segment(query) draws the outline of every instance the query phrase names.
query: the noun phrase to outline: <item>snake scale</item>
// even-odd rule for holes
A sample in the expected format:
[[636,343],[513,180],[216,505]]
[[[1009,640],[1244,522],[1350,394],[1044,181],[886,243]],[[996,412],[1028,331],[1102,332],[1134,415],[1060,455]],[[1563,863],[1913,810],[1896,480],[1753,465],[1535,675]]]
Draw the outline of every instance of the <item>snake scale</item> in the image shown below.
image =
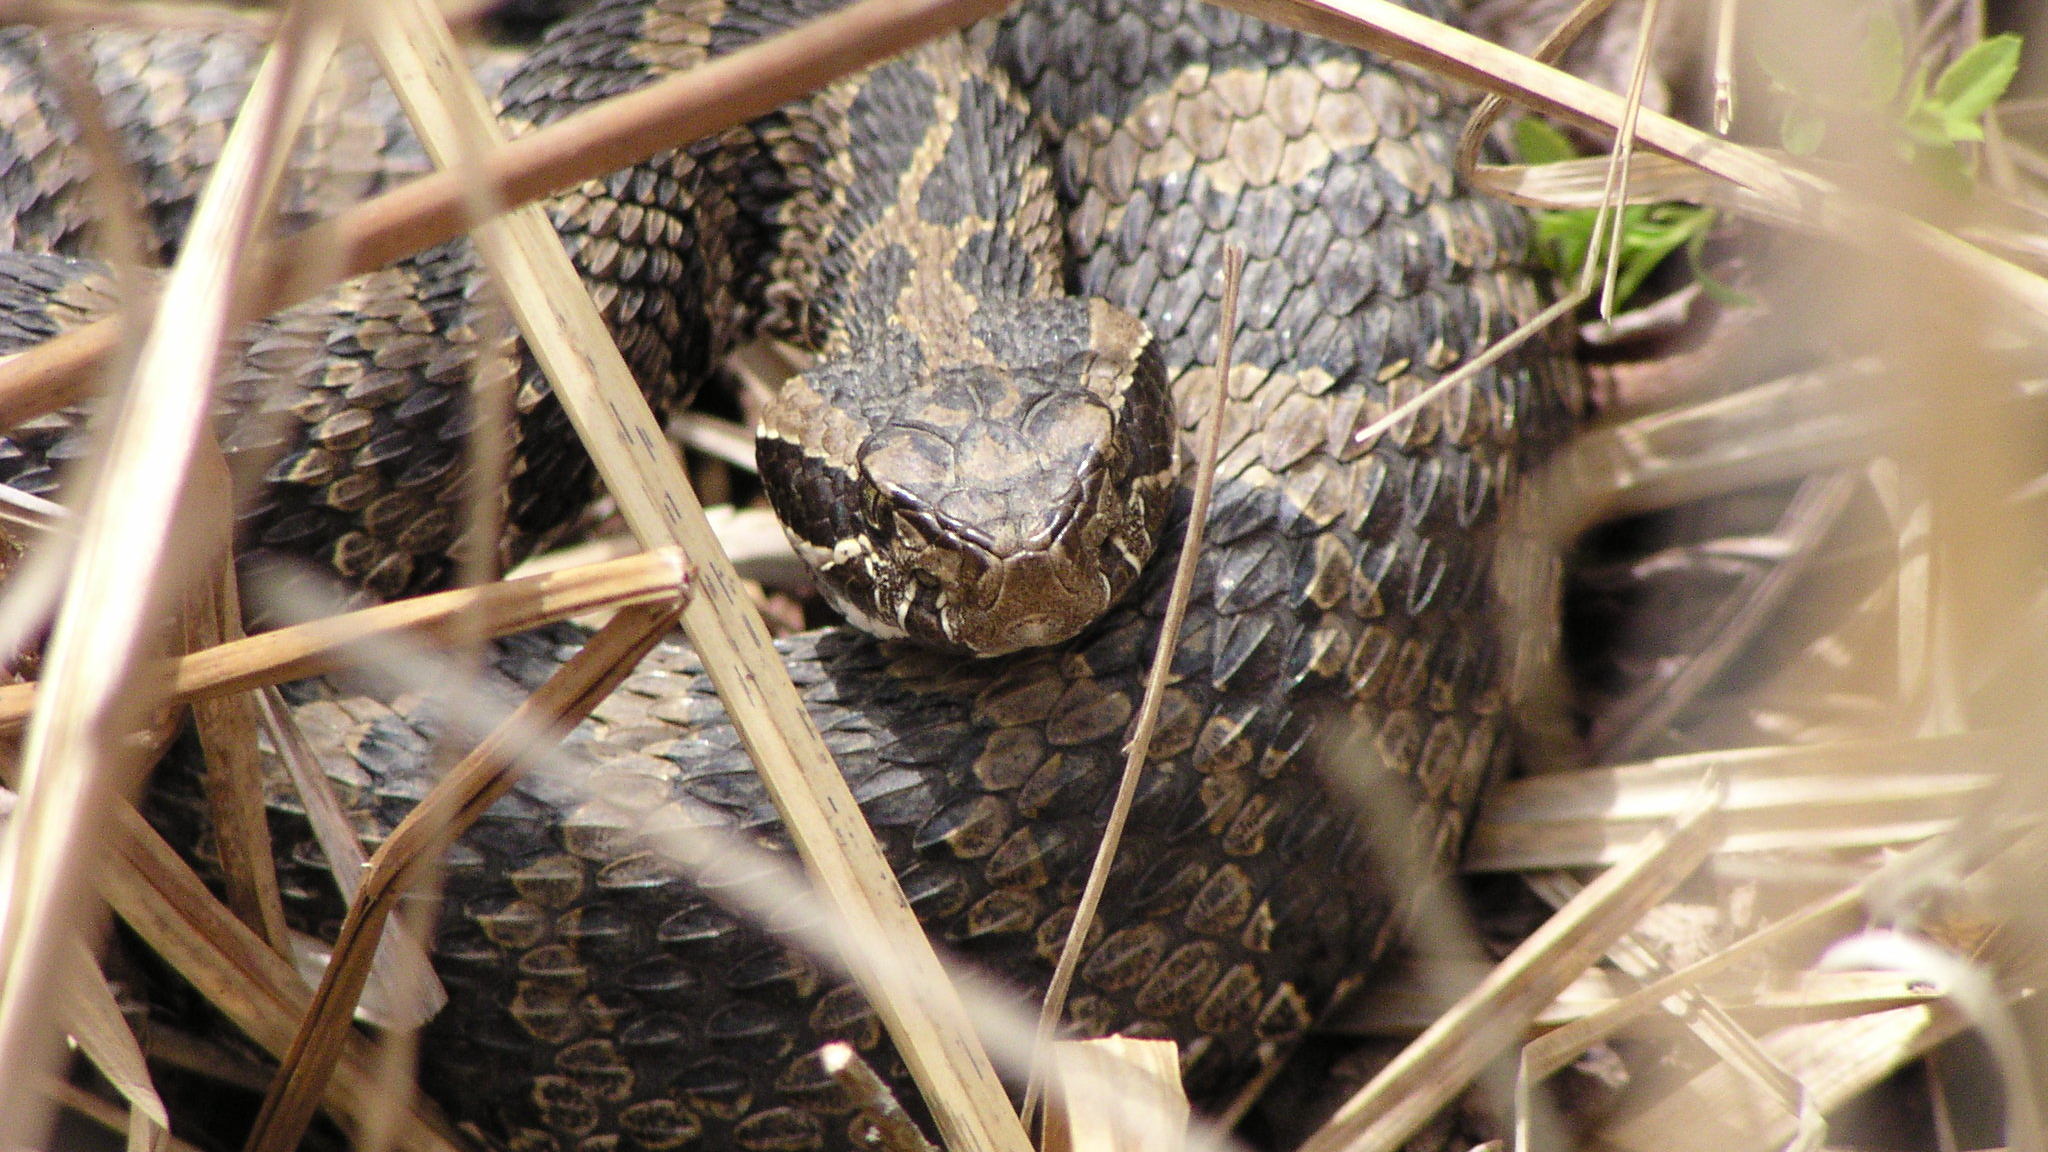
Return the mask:
[[[1181,432],[1226,390],[1217,496],[1151,759],[1066,1019],[1076,1031],[1174,1037],[1195,1100],[1216,1103],[1289,1046],[1382,948],[1397,897],[1337,776],[1396,792],[1416,815],[1390,834],[1429,860],[1455,852],[1480,789],[1512,755],[1491,569],[1503,504],[1576,418],[1578,377],[1554,341],[1518,353],[1379,435],[1357,433],[1539,307],[1516,214],[1456,187],[1450,162],[1461,102],[1425,76],[1193,2],[1030,1],[1005,17],[831,88],[809,103],[575,190],[550,209],[651,399],[671,406],[747,331],[768,329],[821,345],[861,338],[884,363],[1014,339],[971,322],[991,292],[1062,286],[1142,318]],[[812,1054],[828,1039],[849,1040],[906,1095],[911,1088],[873,1013],[851,986],[723,908],[633,835],[672,819],[710,820],[782,847],[777,819],[692,654],[664,643],[568,742],[576,770],[534,777],[487,815],[451,857],[436,963],[452,998],[423,1045],[423,1082],[485,1141],[518,1149],[863,1147],[871,1125],[819,1072]],[[786,641],[788,665],[928,930],[954,955],[1027,987],[1043,986],[1098,837],[1166,597],[1167,564],[1152,563],[1098,620],[1056,646],[973,660],[835,627]],[[385,596],[445,580],[470,362],[498,329],[478,321],[473,256],[456,243],[356,282],[256,329],[224,386],[224,443],[265,479],[244,520],[251,547],[311,555]],[[816,6],[761,0],[608,0],[559,27],[503,81],[501,104],[514,126],[541,122],[769,33]],[[0,263],[0,336],[16,347],[104,306],[103,286],[72,260],[86,228],[57,104],[9,83],[0,182],[18,255]],[[220,134],[190,121],[231,108],[251,46],[110,34],[93,45],[156,224],[174,231]],[[295,688],[296,716],[373,839],[420,796],[434,719],[416,697],[375,700],[325,680]],[[324,138],[307,143],[287,210],[314,216],[419,164],[377,92],[344,90]],[[523,365],[507,554],[543,539],[581,504],[591,472],[537,373]],[[0,452],[0,479],[44,490],[78,441],[71,416],[17,428]],[[506,691],[530,690],[574,651],[583,634],[563,626],[499,642],[489,675]],[[1248,249],[1235,371],[1223,382],[1211,367],[1225,241]],[[316,851],[297,847],[280,860],[287,893],[311,917],[334,908]],[[863,237],[884,217],[942,247],[940,271],[915,271]],[[901,302],[965,291],[968,317],[932,337]],[[1187,513],[1184,485],[1164,486],[1163,556],[1177,547]],[[188,845],[205,841],[171,784],[160,817]],[[12,71],[38,68],[33,36],[2,40]],[[967,128],[986,116],[1014,125],[994,143]]]

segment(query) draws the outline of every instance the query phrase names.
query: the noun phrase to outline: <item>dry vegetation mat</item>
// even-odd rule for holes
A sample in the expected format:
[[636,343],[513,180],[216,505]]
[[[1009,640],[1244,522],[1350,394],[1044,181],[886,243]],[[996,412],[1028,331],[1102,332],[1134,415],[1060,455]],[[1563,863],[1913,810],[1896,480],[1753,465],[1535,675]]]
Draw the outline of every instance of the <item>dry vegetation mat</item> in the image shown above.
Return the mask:
[[[1489,799],[1467,868],[1513,890],[1476,942],[1448,902],[1423,900],[1409,959],[1323,1025],[1327,1038],[1398,1047],[1374,1076],[1319,1084],[1313,1152],[1391,1152],[1478,1085],[1479,1127],[1521,1147],[1808,1149],[1870,1142],[1846,1106],[1889,1084],[1879,1105],[1920,1118],[1886,1147],[2042,1149],[2043,775],[2048,568],[2042,519],[2041,348],[2048,335],[2042,105],[2004,102],[2019,47],[1986,34],[1982,5],[1586,5],[1525,55],[1374,0],[1228,0],[1255,15],[1373,50],[1488,93],[1465,139],[1469,180],[1539,211],[1538,233],[1569,259],[1560,324],[1580,305],[1603,412],[1522,509],[1521,533],[1573,571],[1571,610],[1528,603],[1518,626],[1568,643],[1523,671],[1530,764]],[[274,43],[174,265],[122,315],[0,362],[0,421],[10,426],[95,391],[106,413],[70,513],[13,500],[0,515],[19,545],[0,630],[12,642],[54,618],[32,682],[0,687],[11,796],[0,873],[0,1146],[37,1147],[58,1108],[106,1123],[136,1148],[165,1147],[171,1118],[91,952],[111,912],[278,1063],[253,1072],[264,1101],[249,1148],[291,1149],[324,1106],[363,1147],[458,1148],[462,1140],[409,1092],[408,1034],[439,1000],[403,907],[449,843],[679,624],[703,657],[789,827],[836,947],[911,1065],[948,1149],[1032,1147],[972,1020],[987,1007],[946,977],[774,653],[751,586],[736,573],[535,201],[625,162],[702,137],[999,7],[993,0],[871,0],[510,142],[492,120],[440,11],[420,0],[298,0],[274,15]],[[631,556],[241,635],[220,458],[203,433],[223,342],[249,317],[464,231],[475,236],[510,312],[571,414],[631,539]],[[277,698],[278,682],[366,665],[457,697],[483,639],[601,610],[611,615],[585,650],[509,716],[478,699],[459,725],[474,744],[402,827],[364,859]],[[440,169],[291,238],[267,225],[285,153],[312,105],[311,82],[345,33],[366,37]],[[1049,1147],[1165,1147],[1184,1138],[1169,1056],[1135,1043],[1049,1054]],[[324,969],[308,980],[270,868],[257,733],[293,767],[353,902]],[[223,903],[133,810],[131,798],[189,704],[219,778],[209,799],[226,876]],[[185,8],[51,2],[0,5],[0,17],[50,25],[202,19]],[[1551,66],[1588,27],[1627,29],[1613,92]],[[924,1139],[856,1055],[826,1062],[905,1150]],[[108,251],[140,249],[105,140]],[[1495,163],[1506,119],[1536,115],[1578,134],[1530,135],[1517,164]],[[148,1055],[232,1077],[251,1068],[167,1041]],[[1705,128],[1644,102],[1692,77]],[[99,1096],[63,1082],[64,1036],[98,1069]],[[685,863],[725,858],[745,847],[684,837],[669,846]],[[1012,1018],[1009,1050],[1029,1053],[1033,1028]],[[1691,251],[1698,275],[1655,264]]]

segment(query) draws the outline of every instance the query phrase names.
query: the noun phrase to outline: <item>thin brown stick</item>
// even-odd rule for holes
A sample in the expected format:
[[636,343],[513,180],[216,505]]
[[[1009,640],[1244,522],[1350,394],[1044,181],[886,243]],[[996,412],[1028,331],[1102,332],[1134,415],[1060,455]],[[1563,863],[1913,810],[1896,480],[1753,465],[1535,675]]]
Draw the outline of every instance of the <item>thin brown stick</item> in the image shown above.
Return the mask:
[[[465,627],[476,627],[492,639],[602,609],[663,603],[678,604],[689,594],[688,570],[678,549],[662,549],[625,558],[488,585],[481,588],[440,593],[369,608],[236,640],[165,663],[150,674],[168,685],[167,702],[183,703],[334,672],[350,665],[349,652],[365,642],[403,632],[429,643],[445,642]],[[0,733],[18,726],[29,714],[39,690],[37,682],[0,686]]]
[[1609,869],[1505,959],[1476,988],[1339,1109],[1329,1122],[1302,1146],[1302,1152],[1385,1152],[1398,1147],[1449,1102],[1485,1065],[1520,1038],[1529,1021],[1579,973],[1703,860],[1715,841],[1717,791],[1703,788],[1697,801],[1671,827],[1645,841],[1626,861]]
[[[277,955],[211,896],[200,878],[125,801],[104,815],[105,845],[115,864],[97,875],[100,893],[145,943],[250,1039],[274,1055],[285,1051],[311,996],[291,962]],[[366,1038],[350,1035],[344,1055],[348,1072],[330,1084],[326,1101],[336,1115],[353,1120],[376,1104],[364,1088],[371,1053]],[[458,1145],[446,1136],[431,1111],[415,1103],[399,1145],[415,1152],[457,1152]]]
[[[857,982],[884,1021],[949,1145],[1025,1152],[1030,1145],[959,998],[833,758],[788,676],[757,611],[725,556],[674,455],[544,212],[528,204],[477,230],[476,241],[486,265],[503,284],[513,315],[635,538],[647,547],[678,542],[699,568],[698,594],[683,607],[682,620],[799,853],[836,911],[861,934],[883,942],[902,962],[883,970],[852,956]],[[403,6],[406,36],[378,36],[378,47],[430,154],[444,167],[467,150],[501,147],[503,134],[465,70],[438,14],[418,0],[390,0]],[[819,76],[814,62],[804,62],[802,91]],[[804,30],[837,25],[828,15]],[[943,10],[966,16],[974,10],[964,4]],[[718,67],[715,61],[687,74],[695,77]],[[845,46],[820,46],[830,58]]]
[[[195,703],[191,714],[207,763],[202,782],[227,902],[236,914],[282,955],[289,956],[289,940],[267,819],[255,713],[246,695],[230,695]],[[243,637],[239,592],[232,554],[232,490],[225,458],[209,438],[195,455],[188,518],[195,526],[183,534],[197,548],[205,549],[207,574],[188,591],[182,620],[186,640],[180,651],[204,650]]]
[[[1002,0],[862,0],[839,11],[544,127],[481,155],[479,178],[505,206],[520,206],[762,115],[835,79],[863,69],[945,31],[963,26],[1002,9]],[[305,299],[337,279],[364,272],[463,234],[470,192],[457,173],[442,171],[412,181],[275,246],[252,276],[235,315],[242,322]],[[0,362],[0,429],[79,400],[87,394],[91,370],[118,346],[110,321],[88,325]],[[335,251],[348,254],[345,263],[321,257]]]
[[[297,795],[310,831],[344,903],[354,901],[368,863],[356,827],[277,687],[264,687],[253,693],[262,726]],[[387,1029],[420,1028],[447,1004],[446,992],[433,971],[432,958],[422,940],[430,937],[410,932],[402,921],[389,927],[381,940],[361,1004],[360,1017]]]
[[1205,414],[1187,525],[1141,705],[1126,749],[1127,757],[1107,824],[1060,954],[1037,1023],[1033,1064],[1020,1112],[1030,1119],[1043,1086],[1051,1041],[1093,920],[1096,915],[1147,757],[1191,593],[1213,492],[1231,370],[1239,299],[1245,256],[1243,248],[1233,244],[1224,246],[1223,287],[1217,335],[1216,384],[1210,411]]
[[641,606],[624,610],[479,745],[392,831],[373,857],[360,892],[350,906],[313,1002],[285,1055],[245,1146],[251,1152],[283,1152],[296,1146],[340,1060],[354,1011],[389,914],[420,878],[420,870],[436,867],[443,850],[515,784],[537,749],[557,742],[622,681],[675,623],[674,606]]
[[860,1119],[867,1122],[874,1147],[880,1152],[940,1152],[926,1138],[886,1084],[851,1045],[836,1041],[820,1049],[818,1059],[844,1095],[859,1108]]
[[137,655],[155,642],[180,569],[173,531],[186,477],[211,404],[213,370],[228,330],[230,300],[242,269],[246,238],[260,233],[274,184],[264,178],[293,127],[300,36],[285,36],[268,56],[224,148],[223,160],[195,208],[192,232],[143,350],[135,380],[99,447],[98,459],[120,463],[99,473],[81,518],[77,558],[49,649],[48,678],[52,686],[30,725],[22,757],[22,798],[0,846],[0,890],[6,893],[0,928],[0,1059],[14,1074],[0,1078],[0,1146],[37,1145],[51,1105],[34,1087],[58,1049],[50,1012],[63,942],[98,918],[86,881],[87,835],[107,797],[127,794],[142,766],[132,734],[157,703],[161,687],[137,675],[145,666]]
[[[1827,179],[1779,162],[1759,150],[1736,145],[1649,110],[1640,111],[1637,136],[1641,145],[1718,179],[1701,183],[1700,196],[1721,206],[1802,229],[1823,231],[1857,243],[1880,244],[1889,259],[1903,249],[1966,276],[2005,320],[2037,333],[2048,327],[2048,280],[1966,243],[1954,235],[1898,211],[1860,199]],[[1228,6],[1257,17],[1391,57],[1517,103],[1536,112],[1610,134],[1618,131],[1625,117],[1626,98],[1383,0],[1220,0]],[[1485,190],[1518,201],[1517,175],[1527,169],[1491,165],[1481,169]],[[1488,124],[1484,105],[1461,141],[1461,159],[1475,154]]]

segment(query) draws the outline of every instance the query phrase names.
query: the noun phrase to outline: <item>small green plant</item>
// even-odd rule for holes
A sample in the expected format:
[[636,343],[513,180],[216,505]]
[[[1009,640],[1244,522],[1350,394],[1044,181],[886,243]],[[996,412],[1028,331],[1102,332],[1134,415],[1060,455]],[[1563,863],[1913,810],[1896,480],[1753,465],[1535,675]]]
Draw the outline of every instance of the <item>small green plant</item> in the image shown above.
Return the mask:
[[1847,63],[1854,82],[1827,93],[1816,92],[1800,82],[1801,73],[1782,53],[1760,52],[1758,59],[1784,105],[1778,131],[1784,149],[1797,155],[1812,155],[1824,146],[1831,120],[1875,117],[1892,126],[1890,148],[1899,161],[1919,168],[1942,186],[1962,196],[1972,190],[1971,166],[1963,145],[1984,140],[1983,118],[2005,93],[2018,71],[2022,38],[2010,33],[1987,38],[1966,49],[1930,80],[1930,67],[1924,63],[1908,68],[1904,34],[1892,10],[1881,7],[1869,14],[1864,34]]
[[[1684,248],[1702,285],[1717,294],[1730,292],[1705,274],[1700,259],[1703,246],[1717,216],[1713,209],[1681,203],[1663,203],[1627,206],[1622,211],[1619,262],[1616,279],[1615,307],[1622,307],[1646,279],[1669,255]],[[1597,214],[1596,208],[1542,210],[1534,213],[1537,257],[1564,282],[1577,283],[1592,247]],[[1580,154],[1556,128],[1538,119],[1521,119],[1513,127],[1517,151],[1524,164],[1544,164],[1579,158]]]

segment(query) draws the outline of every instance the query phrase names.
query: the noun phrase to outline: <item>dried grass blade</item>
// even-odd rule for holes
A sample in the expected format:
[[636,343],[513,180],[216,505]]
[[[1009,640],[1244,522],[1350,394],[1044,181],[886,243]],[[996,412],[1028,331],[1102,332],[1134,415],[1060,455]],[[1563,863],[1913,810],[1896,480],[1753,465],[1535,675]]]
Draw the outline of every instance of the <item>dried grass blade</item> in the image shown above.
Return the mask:
[[[136,1149],[133,1137],[139,1125],[154,1126],[152,1121],[138,1113],[123,1109],[68,1082],[58,1081],[48,1085],[52,1096],[60,1106],[113,1133],[126,1133],[130,1135],[129,1149]],[[155,1152],[200,1152],[197,1148],[162,1131],[157,1131],[155,1142],[149,1147]]]
[[[1768,1021],[1780,1025],[1850,1017],[1930,1002],[1938,994],[1922,982],[1894,972],[1862,971],[1792,973],[1789,979],[1762,981],[1751,975],[1719,976],[1714,972],[1679,972],[1754,1029]],[[1478,984],[1492,965],[1486,963],[1445,961],[1432,955],[1423,963],[1376,973],[1372,995],[1346,1007],[1342,1014],[1319,1025],[1320,1030],[1347,1036],[1413,1039],[1453,1005],[1457,997]],[[1619,1007],[1639,990],[1638,985],[1595,967],[1583,973],[1531,1022],[1530,1036],[1545,1035],[1601,1017],[1598,1036],[1567,1041],[1583,1049],[1657,1005]],[[1623,1012],[1626,1018],[1608,1024],[1606,1013]],[[1747,956],[1752,954],[1746,942],[1736,945]]]
[[79,550],[47,656],[50,690],[31,721],[23,754],[21,801],[0,848],[0,1063],[17,1073],[0,1079],[0,1146],[35,1144],[50,1112],[36,1073],[56,1055],[56,1036],[49,1014],[61,943],[85,923],[84,839],[106,797],[129,793],[141,764],[127,736],[154,707],[162,689],[138,674],[181,570],[172,535],[187,475],[210,410],[211,385],[249,237],[260,233],[279,152],[293,130],[286,114],[305,103],[294,91],[305,78],[293,75],[303,35],[287,35],[273,46],[195,211],[192,229],[141,356],[134,384],[117,408],[95,458],[113,462],[92,483],[80,524]]
[[[1593,234],[1607,233],[1599,310],[1600,317],[1613,322],[1625,224],[1623,206],[1629,200],[1633,162],[1636,154],[1636,133],[1642,106],[1643,88],[1648,76],[1654,32],[1660,8],[1660,0],[1642,0],[1638,39],[1621,123],[1618,127],[1606,189]],[[1586,267],[1589,275],[1593,264],[1590,255]]]
[[[290,945],[266,815],[260,756],[256,740],[256,715],[246,695],[231,695],[194,703],[191,716],[207,762],[202,782],[228,905],[281,955],[289,955]],[[243,635],[237,579],[231,553],[232,496],[224,457],[206,444],[195,461],[193,499],[209,505],[207,542],[212,550],[212,576],[188,593],[184,622],[187,651],[208,649]]]
[[1043,1152],[1178,1152],[1185,1147],[1189,1105],[1180,1083],[1178,1046],[1172,1041],[1113,1036],[1094,1040],[1061,1042],[1052,1046],[1053,1089],[1048,1097]]
[[[1775,1062],[1721,1004],[1690,983],[1674,987],[1671,998],[1684,1005],[1677,1013],[1686,1027],[1720,1059],[1770,1096],[1784,1112],[1796,1118],[1797,1135],[1785,1152],[1810,1152],[1826,1134],[1826,1124],[1802,1084]],[[1553,1034],[1523,1046],[1516,1087],[1517,1115],[1515,1152],[1533,1152],[1531,1125],[1526,1119],[1531,1113],[1535,1085],[1578,1054],[1576,1050]],[[1626,935],[1608,949],[1607,956],[1619,970],[1646,984],[1657,983],[1673,974],[1651,949]],[[1568,874],[1555,872],[1529,878],[1530,886],[1540,895],[1558,905],[1567,902],[1581,886]]]
[[[304,809],[307,823],[344,901],[352,904],[359,892],[368,862],[354,826],[278,689],[264,686],[255,693],[261,721]],[[421,1027],[446,1004],[446,993],[433,970],[428,951],[402,921],[390,925],[378,946],[361,1002],[362,1015],[384,1027],[401,1029]]]
[[[855,977],[888,1026],[950,1146],[1026,1150],[1027,1139],[953,988],[895,880],[895,876],[780,662],[767,633],[717,542],[664,438],[543,212],[529,205],[477,231],[484,259],[505,288],[515,317],[636,538],[648,546],[679,542],[699,568],[699,592],[683,610],[683,626],[700,655],[799,851],[837,911],[905,958],[910,978],[904,981],[862,964]],[[473,146],[502,144],[502,135],[480,93],[457,64],[454,45],[437,13],[420,0],[393,0],[387,33],[376,37],[388,73],[437,161],[447,167]],[[823,61],[787,60],[805,90],[828,79],[845,46],[836,44]],[[409,77],[436,79],[431,93],[408,82]]]
[[1591,760],[1602,764],[1637,756],[1744,651],[1818,561],[1822,540],[1840,521],[1862,481],[1860,470],[1842,469],[1814,474],[1803,481],[1769,536],[1785,559],[1739,578],[1740,586],[1725,598],[1701,632],[1710,639],[1699,650],[1683,655],[1602,713],[1587,736]]
[[[489,193],[499,202],[512,207],[567,190],[579,183],[752,119],[831,81],[891,57],[931,37],[1001,11],[1003,0],[862,0],[796,28],[537,130],[479,158]],[[444,171],[417,179],[275,247],[235,315],[242,321],[303,300],[337,279],[360,273],[461,235],[470,223],[466,207],[473,194],[456,174]],[[91,369],[115,350],[118,339],[110,321],[89,325],[0,362],[0,429],[84,398]],[[348,254],[345,265],[322,257],[334,251]]]
[[1788,847],[1891,845],[1923,840],[1953,824],[1968,807],[1988,795],[2004,753],[1999,740],[1982,734],[1703,753],[1660,758],[1633,765],[1543,775],[1505,782],[1487,799],[1466,857],[1466,870],[1480,872],[1604,866],[1633,850],[1639,839],[1684,809],[1692,792],[1710,778],[1724,781],[1728,794],[1721,813],[1725,851],[1754,851]]
[[1498,965],[1483,982],[1353,1097],[1303,1147],[1301,1152],[1391,1152],[1430,1119],[1482,1069],[1520,1038],[1530,1019],[1703,860],[1715,841],[1717,794],[1705,788],[1678,820],[1637,847],[1623,862],[1605,872]]
[[89,1061],[129,1104],[132,1111],[160,1130],[168,1131],[170,1122],[166,1108],[153,1086],[144,1055],[93,955],[76,940],[67,943],[69,977],[64,988],[63,1026]]
[[2040,1081],[2030,1070],[2029,1048],[2022,1027],[1987,967],[1923,938],[1896,931],[1869,931],[1836,943],[1821,959],[1822,969],[1862,966],[1884,968],[1914,975],[1940,989],[1950,1003],[1967,1015],[1991,1054],[2003,1088],[2006,1137],[2013,1152],[2042,1152],[2048,1141],[2040,1100],[2035,1096]]
[[1734,87],[1734,57],[1738,0],[1712,0],[1715,17],[1714,46],[1712,62],[1712,108],[1714,132],[1726,136],[1731,129],[1736,107]]
[[[1862,200],[1832,182],[1782,162],[1758,150],[1733,144],[1652,111],[1640,111],[1636,135],[1641,145],[1688,163],[1725,181],[1728,188],[1710,193],[1717,205],[1802,229],[1822,231],[1853,242],[1880,243],[1890,259],[1903,252],[1935,260],[1969,278],[2008,321],[2037,333],[2048,327],[2048,281],[1911,216]],[[1227,5],[1260,18],[1385,55],[1515,101],[1535,111],[1613,135],[1626,119],[1626,98],[1383,0],[1220,0]],[[1491,122],[1476,116],[1463,145],[1472,155]],[[1488,190],[1512,197],[1512,187],[1494,186]]]
[[[422,643],[441,644],[471,626],[492,638],[601,610],[680,601],[690,588],[688,569],[678,549],[659,549],[620,559],[468,589],[434,594],[351,612],[240,639],[171,661],[161,670],[169,702],[184,703],[332,672],[349,666],[351,652],[392,634],[409,633]],[[21,723],[27,716],[40,689],[33,683],[0,686],[0,733]]]
[[[120,866],[104,869],[98,879],[100,892],[117,913],[152,949],[254,1042],[273,1054],[283,1054],[291,1040],[295,1024],[310,1004],[310,993],[290,963],[275,953],[212,897],[202,881],[132,808],[122,803],[106,814],[109,850]],[[383,1103],[364,1090],[372,1053],[361,1036],[349,1036],[344,1056],[346,1072],[328,1087],[327,1102],[342,1118],[354,1118]],[[415,1103],[398,1144],[411,1152],[463,1152],[462,1147],[443,1133],[440,1119]]]
[[1550,501],[1561,538],[1600,517],[1618,517],[1670,507],[1716,494],[1803,476],[1828,468],[1864,462],[1880,452],[1905,420],[1901,410],[1873,402],[1889,370],[1872,356],[1785,377],[1717,399],[1643,416],[1582,435],[1544,475],[1545,488],[1568,494]]
[[[1964,1031],[1969,1018],[1949,1005],[1937,1003],[1882,1012],[1850,1019],[1795,1026],[1772,1033],[1761,1041],[1765,1051],[1806,1086],[1813,1108],[1823,1113],[1838,1107],[1917,1056]],[[1798,1120],[1767,1101],[1758,1101],[1747,1077],[1719,1063],[1674,1092],[1613,1120],[1592,1137],[1591,1147],[1609,1152],[1775,1152],[1798,1135]]]
[[861,1111],[861,1120],[868,1124],[873,1135],[872,1145],[880,1152],[940,1152],[926,1138],[889,1088],[851,1045],[836,1041],[823,1047],[819,1053],[820,1064],[849,1100],[856,1102]]
[[[1212,499],[1226,404],[1229,394],[1239,298],[1246,253],[1233,243],[1223,249],[1222,292],[1217,331],[1216,383],[1210,410],[1204,415],[1187,526],[1140,706],[1126,750],[1126,760],[1103,834],[1072,918],[1037,1021],[1033,1051],[1047,1054],[1084,946],[1093,924],[1149,752],[1152,738],[1192,590]],[[1034,1112],[1044,1075],[1041,1059],[1035,1056],[1020,1111],[1028,1122]]]
[[284,1056],[245,1146],[251,1152],[279,1152],[296,1147],[342,1056],[351,1028],[351,1017],[391,911],[426,872],[438,866],[440,854],[515,783],[538,749],[557,742],[625,678],[676,621],[674,608],[642,606],[623,611],[453,769],[394,830],[372,858],[361,890],[351,905],[313,1003]]
[[1412,397],[1396,405],[1366,426],[1352,433],[1353,444],[1365,445],[1451,391],[1466,384],[1541,332],[1568,316],[1584,298],[1584,292],[1572,293],[1554,302]]

